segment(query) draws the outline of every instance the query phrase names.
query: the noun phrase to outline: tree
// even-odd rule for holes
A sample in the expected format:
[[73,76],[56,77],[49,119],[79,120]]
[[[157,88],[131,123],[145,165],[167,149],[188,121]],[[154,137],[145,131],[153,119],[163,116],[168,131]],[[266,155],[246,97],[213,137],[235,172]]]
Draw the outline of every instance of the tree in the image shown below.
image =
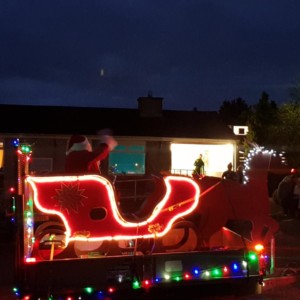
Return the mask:
[[300,103],[300,80],[295,86],[290,89],[290,93],[291,99],[293,102],[297,102]]
[[252,148],[254,144],[279,151],[285,151],[285,155],[288,165],[292,167],[300,168],[300,83],[290,90],[291,101],[283,104],[278,107],[275,101],[269,99],[269,95],[263,91],[257,104],[249,107],[241,97],[231,101],[225,100],[219,110],[220,115],[225,123],[229,125],[248,125],[249,132],[243,142],[244,150],[246,154],[248,150]]
[[247,123],[250,108],[243,99],[239,97],[239,98],[229,101],[230,100],[225,100],[221,106],[219,110],[219,113],[224,123],[228,124],[229,125],[246,125]]
[[282,149],[287,153],[285,155],[287,159],[289,165],[299,168],[300,166],[300,101],[291,101],[280,106],[278,113],[277,124],[273,125],[272,129],[273,135],[276,139],[278,145],[281,145]]
[[278,108],[276,102],[272,100],[269,100],[269,96],[266,92],[262,92],[261,98],[259,100],[258,104],[252,106],[250,114],[248,123],[249,131],[247,137],[248,141],[258,143],[256,144],[267,146],[272,146],[277,145],[276,139],[274,141],[274,136],[272,130],[273,126],[277,124],[277,118]]
[[273,124],[272,128],[270,128],[274,140],[276,139],[277,144],[281,146],[282,150],[284,150],[287,161],[290,166],[298,168],[300,167],[300,102],[300,80],[296,85],[290,89],[290,96],[291,100],[289,102],[282,104],[278,111],[276,124]]
[[253,107],[253,113],[251,116],[250,126],[251,130],[250,135],[254,141],[255,141],[259,144],[270,148],[271,147],[276,150],[285,151],[285,155],[288,165],[292,167],[300,168],[300,83],[291,89],[290,94],[292,100],[289,102],[283,103],[279,108],[274,101],[270,101],[267,94],[263,93],[259,103]]

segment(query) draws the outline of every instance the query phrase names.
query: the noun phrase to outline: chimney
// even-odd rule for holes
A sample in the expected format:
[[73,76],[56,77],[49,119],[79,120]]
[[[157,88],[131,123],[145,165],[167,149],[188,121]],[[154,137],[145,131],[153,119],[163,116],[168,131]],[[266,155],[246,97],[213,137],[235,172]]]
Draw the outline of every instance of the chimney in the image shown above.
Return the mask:
[[162,115],[162,106],[163,98],[161,97],[153,97],[151,92],[149,92],[147,97],[140,97],[137,99],[138,103],[138,107],[139,111],[141,117],[161,117]]

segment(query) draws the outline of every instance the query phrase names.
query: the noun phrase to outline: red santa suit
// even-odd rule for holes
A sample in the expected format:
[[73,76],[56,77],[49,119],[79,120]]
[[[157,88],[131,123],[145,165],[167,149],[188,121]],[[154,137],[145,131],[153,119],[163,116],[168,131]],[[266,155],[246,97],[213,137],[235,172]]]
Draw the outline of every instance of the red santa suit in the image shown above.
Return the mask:
[[100,167],[100,161],[105,159],[112,150],[116,147],[117,143],[114,138],[108,135],[101,136],[100,143],[93,150],[90,143],[86,137],[81,135],[73,135],[69,140],[67,146],[65,165],[65,171],[68,173],[78,173],[101,174]]

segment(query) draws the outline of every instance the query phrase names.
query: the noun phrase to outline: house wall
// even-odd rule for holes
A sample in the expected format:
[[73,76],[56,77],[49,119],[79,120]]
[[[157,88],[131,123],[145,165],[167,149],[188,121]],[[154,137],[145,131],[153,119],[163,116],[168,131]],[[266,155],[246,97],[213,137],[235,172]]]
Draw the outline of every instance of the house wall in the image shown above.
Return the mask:
[[[33,172],[35,173],[44,174],[50,172],[61,173],[64,169],[64,163],[66,144],[66,139],[57,138],[35,137],[24,137],[19,139],[24,143],[32,146],[32,152],[31,159],[29,163],[29,173]],[[7,206],[10,199],[10,188],[14,187],[17,194],[21,187],[18,184],[18,160],[17,149],[12,142],[17,138],[13,137],[6,137],[2,140],[4,141],[3,182],[3,187],[0,191],[0,212]]]
[[146,142],[146,173],[147,175],[152,174],[157,174],[161,172],[162,171],[170,171],[171,169],[171,157],[170,142],[167,142],[157,141],[155,142]]
[[[64,172],[64,167],[66,146],[69,136],[23,136],[19,138],[22,143],[27,143],[32,146],[32,150],[31,161],[29,165],[29,173],[38,174],[55,173],[59,174]],[[153,174],[158,174],[162,172],[171,172],[172,164],[171,141],[161,141],[150,140],[144,141],[146,147],[145,166],[146,176]],[[3,189],[0,188],[0,212],[7,206],[10,200],[9,188],[13,186],[17,189],[18,169],[18,157],[16,153],[16,149],[12,142],[17,137],[8,137],[3,138],[4,144],[4,173],[3,171],[4,180]],[[108,174],[108,158],[101,163],[101,170],[104,176]],[[89,137],[89,138],[94,146],[97,142],[97,137]],[[135,143],[137,140],[131,137],[130,142]],[[191,140],[185,142],[188,144],[194,143]],[[172,143],[176,141],[176,139],[172,139]],[[140,136],[137,141],[141,142]],[[199,140],[196,141],[199,145]]]

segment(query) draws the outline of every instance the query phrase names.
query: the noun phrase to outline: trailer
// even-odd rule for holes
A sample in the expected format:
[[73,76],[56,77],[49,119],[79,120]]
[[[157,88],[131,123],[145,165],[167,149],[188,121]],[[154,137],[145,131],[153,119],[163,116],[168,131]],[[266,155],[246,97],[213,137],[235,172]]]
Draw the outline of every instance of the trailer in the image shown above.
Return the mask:
[[14,197],[16,221],[15,293],[18,299],[155,299],[160,299],[194,291],[198,296],[233,294],[241,295],[257,293],[259,285],[263,284],[264,277],[272,270],[272,239],[278,228],[278,224],[269,215],[267,186],[254,179],[246,184],[206,176],[198,180],[188,176],[167,174],[151,176],[147,181],[143,180],[144,195],[140,195],[138,206],[133,209],[126,208],[128,185],[125,181],[111,180],[103,176],[86,174],[60,174],[30,175],[26,172],[29,153],[19,148],[19,171],[18,192]]

